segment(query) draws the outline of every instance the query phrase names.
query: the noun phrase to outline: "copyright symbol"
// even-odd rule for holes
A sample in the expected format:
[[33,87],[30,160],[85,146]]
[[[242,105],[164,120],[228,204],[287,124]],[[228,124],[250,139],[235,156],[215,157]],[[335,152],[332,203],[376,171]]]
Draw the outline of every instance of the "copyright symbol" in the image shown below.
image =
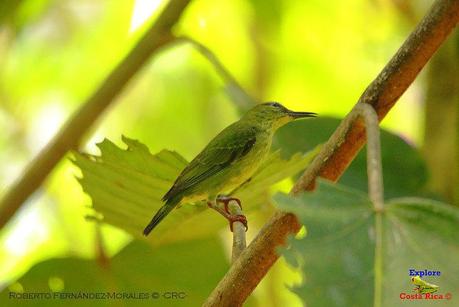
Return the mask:
[[161,295],[157,292],[152,292],[151,295],[152,299],[158,299],[160,296]]

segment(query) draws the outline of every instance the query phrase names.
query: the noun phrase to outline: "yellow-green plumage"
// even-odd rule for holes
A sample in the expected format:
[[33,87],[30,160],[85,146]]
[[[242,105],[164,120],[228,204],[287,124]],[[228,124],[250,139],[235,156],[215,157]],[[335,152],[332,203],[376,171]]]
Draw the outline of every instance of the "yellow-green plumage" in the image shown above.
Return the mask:
[[315,113],[305,112],[294,112],[287,109],[278,103],[264,103],[256,106],[250,110],[238,121],[232,124],[219,133],[187,166],[178,177],[171,188],[163,197],[165,204],[156,214],[144,230],[144,234],[148,235],[155,226],[174,208],[179,204],[205,200],[213,201],[220,194],[229,193],[250,178],[268,155],[275,130],[286,123],[301,117],[314,117]]

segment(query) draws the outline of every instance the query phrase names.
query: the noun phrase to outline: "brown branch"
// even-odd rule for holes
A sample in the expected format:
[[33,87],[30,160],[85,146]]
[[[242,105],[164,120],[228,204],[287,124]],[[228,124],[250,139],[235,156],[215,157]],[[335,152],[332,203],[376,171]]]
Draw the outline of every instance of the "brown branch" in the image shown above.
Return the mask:
[[191,0],[171,0],[151,27],[126,57],[117,65],[100,86],[86,101],[82,106],[67,122],[60,131],[47,145],[29,165],[22,175],[11,187],[6,193],[0,204],[0,228],[4,226],[26,200],[42,183],[55,166],[69,150],[74,149],[82,142],[83,137],[131,79],[143,66],[154,52],[173,39],[171,30],[188,4]]
[[[423,67],[457,24],[459,19],[459,0],[437,0],[427,14],[378,76],[369,86],[359,99],[359,103],[367,103],[372,105],[381,120],[413,81]],[[204,306],[237,306],[242,304],[265,275],[269,269],[279,257],[276,251],[277,246],[284,244],[288,235],[296,233],[301,228],[297,219],[292,213],[277,212],[267,223],[253,241],[240,256],[210,295]],[[322,150],[295,185],[291,192],[294,196],[305,190],[313,190],[315,178],[319,176],[335,181],[339,178],[361,148],[365,142],[365,132],[361,119],[350,120],[349,117],[354,116],[352,111],[334,133]]]

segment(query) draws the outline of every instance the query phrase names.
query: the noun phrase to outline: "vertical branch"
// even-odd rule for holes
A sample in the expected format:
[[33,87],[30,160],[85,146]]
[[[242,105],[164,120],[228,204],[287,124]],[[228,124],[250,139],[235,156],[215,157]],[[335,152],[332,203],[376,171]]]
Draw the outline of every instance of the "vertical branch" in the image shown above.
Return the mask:
[[[246,247],[246,229],[242,222],[237,221],[233,223],[233,234],[232,257],[232,263],[235,262]],[[236,215],[243,215],[242,209],[237,203],[236,201],[231,200],[228,205],[228,208],[231,214]]]
[[382,243],[383,233],[382,221],[383,203],[384,199],[383,194],[383,183],[380,140],[380,135],[378,117],[373,107],[367,104],[358,103],[352,113],[353,117],[362,116],[365,122],[367,142],[367,162],[368,184],[369,196],[374,206],[375,214],[375,248],[374,271],[375,276],[374,281],[374,307],[380,307],[382,300],[382,284],[383,266]]
[[374,270],[374,307],[382,307],[382,293],[383,271],[383,241],[382,243],[383,237],[383,229],[382,212],[376,210],[375,219],[375,247]]
[[40,186],[55,166],[69,150],[74,149],[81,143],[84,135],[113,101],[131,79],[142,67],[154,52],[172,40],[171,30],[188,4],[191,0],[171,0],[167,5],[156,21],[131,51],[113,70],[94,93],[87,100],[82,106],[66,123],[59,132],[47,145],[29,165],[22,175],[11,187],[0,202],[0,228],[4,226],[20,207],[23,202]]
[[353,117],[362,116],[365,122],[367,142],[367,164],[368,184],[369,196],[374,205],[375,212],[381,212],[383,209],[384,196],[383,198],[383,181],[382,170],[381,153],[380,136],[378,116],[374,109],[371,105],[359,103],[357,104],[352,113]]

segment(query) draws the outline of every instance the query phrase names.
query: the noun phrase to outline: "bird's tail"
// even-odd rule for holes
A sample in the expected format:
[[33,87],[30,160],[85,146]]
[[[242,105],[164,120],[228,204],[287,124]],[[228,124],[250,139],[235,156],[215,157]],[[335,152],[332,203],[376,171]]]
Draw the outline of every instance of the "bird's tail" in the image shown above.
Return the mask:
[[144,236],[148,236],[151,231],[173,210],[171,209],[174,209],[178,203],[178,201],[174,198],[167,200],[165,204],[160,208],[149,223],[145,228],[143,232]]

